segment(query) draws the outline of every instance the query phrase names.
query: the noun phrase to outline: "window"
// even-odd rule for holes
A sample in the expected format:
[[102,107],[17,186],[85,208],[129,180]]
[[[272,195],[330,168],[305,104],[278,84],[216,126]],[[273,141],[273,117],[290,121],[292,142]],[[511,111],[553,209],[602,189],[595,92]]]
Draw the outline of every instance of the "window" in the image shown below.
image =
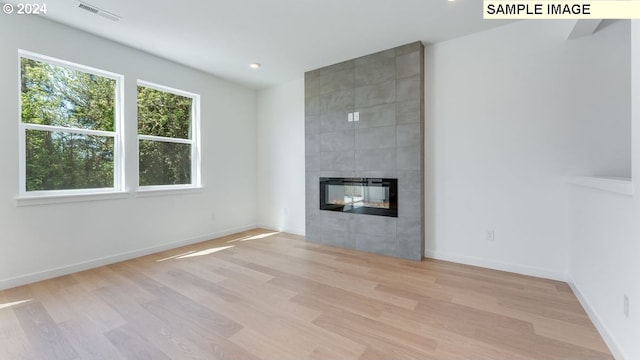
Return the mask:
[[157,188],[168,187],[195,187],[200,186],[199,136],[199,95],[185,92],[150,83],[139,81],[137,94],[138,114],[139,184],[141,188],[153,187]]
[[122,148],[120,132],[120,97],[122,80],[121,76],[20,50],[20,128],[20,196],[36,196],[56,194],[98,193],[119,191],[122,187]]

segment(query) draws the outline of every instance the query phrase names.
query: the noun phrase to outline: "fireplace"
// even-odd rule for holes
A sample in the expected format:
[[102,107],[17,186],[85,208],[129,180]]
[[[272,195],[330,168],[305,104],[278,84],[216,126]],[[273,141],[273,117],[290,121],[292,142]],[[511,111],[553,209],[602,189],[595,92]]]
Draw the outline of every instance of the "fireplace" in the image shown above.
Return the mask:
[[320,209],[324,210],[363,214],[375,215],[393,217],[397,217],[397,179],[379,178],[334,178],[320,177]]

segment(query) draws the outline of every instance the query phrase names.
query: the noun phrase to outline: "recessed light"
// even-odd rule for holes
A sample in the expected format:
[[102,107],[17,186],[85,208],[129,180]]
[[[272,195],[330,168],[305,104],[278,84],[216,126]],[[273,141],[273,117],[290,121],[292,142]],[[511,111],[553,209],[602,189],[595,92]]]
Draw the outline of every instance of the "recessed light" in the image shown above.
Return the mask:
[[261,68],[261,64],[257,63],[252,63],[248,66],[252,69],[257,69]]

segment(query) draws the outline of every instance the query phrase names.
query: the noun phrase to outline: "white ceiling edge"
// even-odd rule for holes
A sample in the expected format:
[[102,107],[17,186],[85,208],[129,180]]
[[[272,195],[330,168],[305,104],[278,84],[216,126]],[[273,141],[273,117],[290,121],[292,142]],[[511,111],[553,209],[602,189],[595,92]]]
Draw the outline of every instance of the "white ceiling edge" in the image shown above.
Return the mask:
[[[478,0],[460,0],[453,2],[445,0],[316,0],[192,0],[176,6],[176,2],[165,0],[88,0],[83,2],[121,17],[120,21],[114,21],[78,8],[78,0],[47,0],[48,13],[42,17],[74,28],[213,75],[222,79],[254,89],[263,89],[300,78],[307,71],[417,41],[432,44],[479,32],[510,23],[506,21],[482,19],[482,2]],[[259,70],[250,69],[249,64],[255,62],[263,64]]]

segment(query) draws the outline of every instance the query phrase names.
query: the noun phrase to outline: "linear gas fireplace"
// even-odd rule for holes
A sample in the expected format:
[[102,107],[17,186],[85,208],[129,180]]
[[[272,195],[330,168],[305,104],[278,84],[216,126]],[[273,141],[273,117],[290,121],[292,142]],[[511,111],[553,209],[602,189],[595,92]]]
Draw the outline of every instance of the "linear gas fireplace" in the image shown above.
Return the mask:
[[371,178],[332,178],[320,177],[320,209],[334,211],[363,214],[397,217],[397,179]]

